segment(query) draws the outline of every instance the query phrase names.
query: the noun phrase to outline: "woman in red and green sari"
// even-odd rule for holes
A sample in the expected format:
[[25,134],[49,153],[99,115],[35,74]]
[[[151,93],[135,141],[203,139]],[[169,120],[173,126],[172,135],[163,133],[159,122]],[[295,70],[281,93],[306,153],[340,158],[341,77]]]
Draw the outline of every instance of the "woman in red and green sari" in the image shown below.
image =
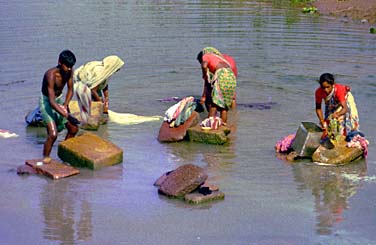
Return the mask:
[[209,113],[209,117],[214,117],[219,110],[221,119],[225,124],[227,121],[227,112],[231,105],[235,97],[236,83],[236,77],[230,63],[225,59],[219,51],[214,48],[206,48],[198,54],[197,59],[201,65],[203,78],[205,83],[203,93],[200,102],[205,103],[208,109]]

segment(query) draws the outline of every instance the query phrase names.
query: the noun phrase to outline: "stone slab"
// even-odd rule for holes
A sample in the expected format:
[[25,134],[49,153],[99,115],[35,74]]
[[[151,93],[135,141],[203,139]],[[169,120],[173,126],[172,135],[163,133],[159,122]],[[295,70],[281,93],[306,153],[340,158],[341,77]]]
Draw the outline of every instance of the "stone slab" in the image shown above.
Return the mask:
[[346,147],[345,143],[341,143],[343,144],[335,144],[334,148],[330,149],[328,149],[322,146],[319,146],[312,156],[312,161],[321,163],[337,165],[342,165],[347,164],[355,160],[362,158],[364,152],[360,149],[351,147]]
[[94,170],[99,169],[103,167],[110,166],[121,163],[123,160],[123,150],[111,142],[103,139],[93,133],[85,132],[84,134],[71,138],[60,143],[58,147],[58,156],[64,161],[69,163],[74,166],[80,167],[84,167],[89,168]]
[[197,126],[192,127],[187,130],[187,137],[189,141],[191,141],[209,144],[214,144],[221,145],[229,142],[229,138],[228,136],[231,132],[230,128],[226,127],[227,126],[222,126],[217,129],[203,130],[200,125],[195,125]]
[[25,164],[33,168],[38,174],[42,174],[53,179],[59,179],[79,174],[79,170],[74,168],[74,167],[58,162],[60,161],[54,160],[52,159],[50,163],[48,164],[44,164],[39,166],[37,163],[42,161],[44,159],[33,159],[31,160],[26,160]]
[[199,115],[198,113],[194,111],[188,119],[183,124],[178,126],[179,127],[170,127],[169,123],[165,121],[162,124],[159,131],[158,137],[158,141],[163,142],[173,142],[182,141],[186,137],[187,129],[198,124],[199,119]]
[[164,179],[160,184],[159,188],[159,192],[168,196],[173,197],[184,197],[184,195],[189,193],[196,189],[205,182],[208,177],[207,175],[201,167],[196,166],[192,164],[186,164],[179,167],[173,171],[168,174]]
[[223,192],[219,191],[214,191],[210,194],[206,195],[200,194],[202,193],[195,192],[187,194],[184,196],[184,200],[188,203],[194,204],[198,204],[216,200],[222,200],[225,198],[225,194]]
[[[103,106],[101,102],[98,102],[92,101],[91,108],[91,116],[90,116],[88,121],[86,124],[82,123],[78,126],[83,129],[88,130],[98,130],[101,124],[105,123],[106,119],[103,113]],[[79,101],[71,100],[69,104],[70,113],[80,121],[82,121],[82,120],[79,107],[78,102]]]

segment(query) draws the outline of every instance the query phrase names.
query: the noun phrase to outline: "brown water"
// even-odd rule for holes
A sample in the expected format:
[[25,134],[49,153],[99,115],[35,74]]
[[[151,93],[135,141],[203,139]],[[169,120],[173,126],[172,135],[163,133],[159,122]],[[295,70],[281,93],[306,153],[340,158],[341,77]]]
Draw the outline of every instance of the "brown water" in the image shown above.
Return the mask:
[[[54,243],[75,244],[268,244],[376,244],[376,214],[375,210],[376,194],[375,116],[374,111],[376,100],[375,72],[376,36],[368,33],[368,25],[302,14],[276,1],[31,1],[0,1],[1,10],[0,21],[0,128],[14,131],[19,137],[0,140],[2,152],[0,160],[0,244],[49,244]],[[39,176],[17,176],[16,170],[25,160],[40,157],[46,134],[43,128],[27,128],[23,116],[37,104],[43,72],[57,63],[57,55],[62,49],[70,48],[77,56],[77,66],[113,54],[125,59],[125,67],[110,80],[110,107],[113,111],[147,115],[162,115],[172,103],[161,103],[158,99],[176,96],[200,95],[202,80],[196,55],[204,46],[214,46],[236,58],[239,74],[237,96],[241,106],[229,116],[236,126],[231,145],[216,146],[193,143],[160,144],[156,139],[161,121],[128,126],[111,123],[101,128],[98,134],[110,140],[124,150],[124,163],[97,171],[82,169],[80,175],[56,181]],[[338,82],[351,85],[359,109],[361,128],[370,142],[369,158],[347,166],[337,167],[317,166],[306,160],[291,165],[274,154],[274,144],[282,137],[295,132],[302,121],[317,122],[314,110],[314,93],[319,75],[324,72],[337,74]],[[204,167],[212,183],[216,183],[226,195],[225,201],[195,206],[160,196],[152,183],[164,172],[189,163]],[[269,107],[246,106],[265,102]],[[56,156],[57,142],[51,155]],[[60,142],[64,136],[63,132],[59,137]]]

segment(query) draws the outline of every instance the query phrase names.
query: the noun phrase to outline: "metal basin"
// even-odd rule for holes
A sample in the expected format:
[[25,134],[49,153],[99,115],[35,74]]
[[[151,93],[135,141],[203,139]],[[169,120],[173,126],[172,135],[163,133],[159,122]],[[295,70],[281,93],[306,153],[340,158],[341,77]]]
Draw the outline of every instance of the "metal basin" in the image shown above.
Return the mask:
[[322,130],[317,124],[310,122],[301,122],[301,123],[297,131],[292,147],[297,154],[301,157],[311,157],[316,149],[320,146],[320,141],[322,134]]

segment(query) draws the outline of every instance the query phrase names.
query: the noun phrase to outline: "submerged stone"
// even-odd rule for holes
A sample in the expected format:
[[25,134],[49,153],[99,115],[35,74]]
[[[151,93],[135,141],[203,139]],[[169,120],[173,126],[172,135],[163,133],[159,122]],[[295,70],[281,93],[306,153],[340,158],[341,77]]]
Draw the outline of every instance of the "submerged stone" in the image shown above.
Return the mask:
[[17,174],[21,175],[30,174],[37,174],[37,171],[33,168],[31,166],[25,165],[21,165],[23,166],[19,166],[17,169]]
[[185,138],[187,133],[187,129],[198,124],[199,119],[199,115],[198,113],[194,111],[188,119],[182,124],[177,127],[170,127],[169,123],[165,121],[162,124],[159,131],[158,137],[158,141],[163,142],[174,142],[181,141]]
[[199,186],[203,184],[208,177],[207,175],[201,167],[196,166],[192,164],[187,164],[182,166],[181,166],[176,169],[166,176],[166,178],[160,183],[159,190],[161,193],[171,197],[178,197],[176,198],[183,197],[187,194],[198,188]]
[[123,150],[111,142],[103,139],[96,135],[92,133],[87,132],[79,136],[74,137],[64,141],[59,144],[58,149],[58,156],[64,161],[69,163],[74,166],[80,167],[84,167],[92,169],[99,169],[103,167],[110,166],[121,163],[123,159]]
[[312,161],[321,163],[339,165],[347,164],[355,160],[359,159],[363,157],[363,152],[361,149],[353,147],[346,147],[346,143],[344,142],[339,142],[341,143],[336,143],[334,144],[334,148],[330,149],[326,148],[323,146],[319,146],[312,156]]
[[190,142],[191,141],[209,144],[214,144],[221,145],[229,142],[229,138],[228,136],[231,132],[230,128],[226,127],[227,126],[222,126],[217,129],[213,129],[207,130],[202,129],[201,126],[197,125],[197,126],[192,127],[187,130],[187,138]]
[[205,195],[198,192],[195,192],[187,194],[184,196],[184,200],[188,203],[194,204],[198,204],[216,200],[222,200],[225,198],[225,194],[223,192],[219,191],[214,191],[209,194]]
[[58,179],[67,177],[79,174],[79,170],[74,168],[71,166],[62,163],[56,160],[52,159],[50,163],[46,164],[43,164],[43,159],[35,159],[31,160],[26,160],[26,165],[32,167],[36,172],[37,173],[42,174],[53,179]]
[[[98,130],[101,124],[105,123],[106,121],[106,117],[103,113],[103,104],[100,102],[92,101],[91,106],[91,115],[89,118],[87,123],[82,123],[80,124],[80,128],[87,130]],[[82,118],[81,118],[79,106],[77,101],[76,101],[71,100],[69,104],[70,113],[80,121],[82,122]]]

